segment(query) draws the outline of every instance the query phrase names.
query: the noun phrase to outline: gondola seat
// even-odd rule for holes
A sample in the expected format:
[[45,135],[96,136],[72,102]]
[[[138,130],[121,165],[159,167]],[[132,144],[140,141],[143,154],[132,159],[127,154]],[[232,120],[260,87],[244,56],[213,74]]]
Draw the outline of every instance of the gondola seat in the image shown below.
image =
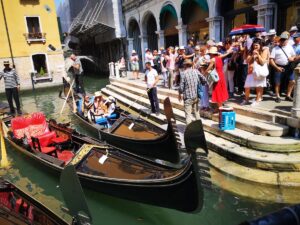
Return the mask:
[[30,139],[30,135],[29,126],[31,122],[31,118],[29,116],[28,118],[22,117],[16,117],[11,120],[11,125],[12,131],[14,135],[15,138],[20,139],[24,138],[25,136],[28,139]]
[[53,139],[52,137],[52,142],[55,144],[61,144],[69,141],[69,139],[65,137],[54,137]]
[[74,157],[74,153],[70,151],[65,151],[59,152],[59,151],[57,152],[58,158],[59,159],[65,162],[66,163],[67,163]]
[[50,146],[51,142],[51,137],[52,139],[54,134],[55,136],[55,132],[54,132],[49,133],[49,134],[39,138],[32,137],[32,146],[34,150],[39,151],[45,154],[51,155],[55,154],[54,155],[57,159],[57,154],[56,147],[54,146]]

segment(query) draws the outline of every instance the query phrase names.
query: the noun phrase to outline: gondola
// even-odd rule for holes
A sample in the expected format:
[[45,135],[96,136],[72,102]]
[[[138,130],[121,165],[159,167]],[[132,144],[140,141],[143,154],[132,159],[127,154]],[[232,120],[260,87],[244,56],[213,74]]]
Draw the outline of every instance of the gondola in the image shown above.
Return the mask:
[[[165,130],[145,120],[122,111],[119,107],[115,110],[116,118],[111,120],[112,126],[109,128],[91,121],[81,112],[80,107],[82,100],[79,96],[75,95],[77,109],[75,113],[73,109],[73,114],[85,124],[94,129],[98,132],[99,140],[106,141],[107,143],[139,155],[142,155],[153,158],[158,158],[169,161],[173,163],[178,163],[179,159],[177,150],[178,146],[174,142],[175,137],[170,126]],[[166,98],[164,102],[164,110],[169,112],[172,108],[169,98]],[[68,82],[64,79],[63,80],[64,93],[66,97],[70,87]],[[72,110],[74,107],[74,103],[71,97],[66,101]],[[169,114],[165,113],[167,117],[166,118],[168,124],[172,121],[174,124],[175,118],[168,117]]]
[[[7,133],[7,141],[24,155],[45,166],[46,170],[50,170],[59,172],[69,165],[74,165],[79,178],[83,185],[104,193],[118,197],[148,204],[174,209],[185,212],[194,212],[200,210],[202,206],[202,190],[200,187],[197,165],[194,154],[186,154],[186,156],[181,158],[177,164],[164,165],[156,161],[148,160],[144,158],[100,142],[97,140],[78,133],[66,124],[59,124],[52,120],[45,123],[42,118],[41,113],[36,113],[28,117],[18,117],[13,119],[9,118],[4,121],[4,126]],[[191,133],[203,133],[201,125],[198,130]],[[15,122],[19,120],[25,125],[21,126]],[[46,130],[46,134],[37,134],[42,130]],[[32,131],[36,135],[30,139],[30,135]],[[198,147],[206,148],[201,142]],[[26,119],[31,120],[31,124],[25,121]]]
[[[64,197],[66,205],[70,206],[70,210],[66,208],[64,209],[72,214],[72,218],[68,221],[64,219],[52,211],[46,206],[34,198],[27,194],[19,188],[10,182],[0,177],[0,224],[11,225],[26,225],[30,224],[41,225],[91,225],[92,220],[82,189],[77,176],[72,166],[68,166],[63,171],[61,175],[61,181],[60,183],[63,197]],[[75,194],[81,201],[80,204],[69,198],[67,193]],[[81,216],[80,211],[86,213],[86,216]]]

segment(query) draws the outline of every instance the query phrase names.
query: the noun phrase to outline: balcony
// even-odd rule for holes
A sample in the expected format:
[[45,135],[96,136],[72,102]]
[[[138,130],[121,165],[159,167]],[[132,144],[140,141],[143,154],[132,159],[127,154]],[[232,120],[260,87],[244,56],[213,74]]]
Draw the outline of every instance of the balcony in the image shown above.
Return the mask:
[[24,35],[26,40],[28,44],[31,44],[33,42],[42,42],[43,44],[46,43],[46,33],[43,33],[38,32],[34,33],[25,33]]

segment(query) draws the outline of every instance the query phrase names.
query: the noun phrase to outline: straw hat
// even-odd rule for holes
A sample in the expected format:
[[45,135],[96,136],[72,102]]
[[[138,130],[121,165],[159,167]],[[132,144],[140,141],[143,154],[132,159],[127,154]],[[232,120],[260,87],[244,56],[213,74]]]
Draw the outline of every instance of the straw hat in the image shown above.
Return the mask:
[[289,31],[289,32],[298,31],[298,30],[297,26],[292,26],[290,30]]
[[211,47],[208,52],[208,54],[212,54],[217,55],[219,54],[217,47]]
[[94,93],[96,99],[98,97],[102,97],[102,92],[100,91],[98,91]]
[[275,29],[270,29],[268,33],[266,34],[269,36],[276,35],[277,33]]

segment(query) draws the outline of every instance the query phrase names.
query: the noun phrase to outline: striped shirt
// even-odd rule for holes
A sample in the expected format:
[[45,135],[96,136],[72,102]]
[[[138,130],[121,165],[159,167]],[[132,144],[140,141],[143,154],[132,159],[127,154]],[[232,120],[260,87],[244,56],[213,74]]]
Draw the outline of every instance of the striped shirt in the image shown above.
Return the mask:
[[181,77],[180,84],[179,93],[182,94],[183,94],[183,98],[184,100],[189,99],[194,99],[198,97],[197,92],[198,83],[199,84],[203,85],[207,82],[205,77],[197,70],[195,69],[189,68],[183,72]]
[[0,71],[0,81],[3,77],[4,78],[5,88],[8,89],[12,88],[16,88],[20,83],[19,77],[15,70],[16,69],[5,69],[2,71]]

